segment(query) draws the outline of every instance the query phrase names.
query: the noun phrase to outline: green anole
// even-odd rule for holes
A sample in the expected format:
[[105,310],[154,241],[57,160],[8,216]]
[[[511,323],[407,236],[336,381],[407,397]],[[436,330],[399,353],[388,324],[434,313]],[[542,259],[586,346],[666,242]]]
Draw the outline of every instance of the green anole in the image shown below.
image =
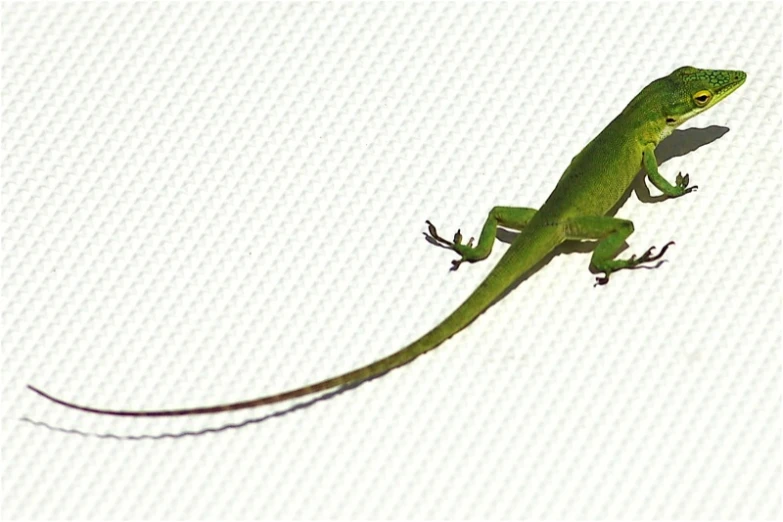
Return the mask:
[[159,417],[218,413],[262,406],[315,393],[353,385],[377,377],[411,362],[419,356],[435,348],[470,324],[511,286],[555,248],[566,240],[598,240],[590,262],[601,275],[595,284],[605,285],[612,273],[657,261],[673,242],[669,242],[655,255],[653,246],[637,258],[616,259],[618,252],[635,229],[631,221],[607,215],[630,188],[641,166],[654,186],[666,196],[676,198],[696,190],[697,186],[689,186],[689,176],[678,174],[674,186],[660,174],[654,152],[657,145],[682,123],[714,106],[743,84],[747,73],[730,70],[708,70],[685,66],[649,84],[574,158],[541,208],[496,207],[491,210],[474,247],[472,238],[464,244],[459,230],[451,241],[441,238],[433,224],[427,221],[430,240],[457,253],[461,257],[453,262],[452,269],[457,269],[462,262],[478,262],[490,255],[498,225],[521,231],[498,263],[467,299],[439,324],[414,342],[394,353],[358,369],[306,386],[274,395],[227,404],[183,409],[137,411],[101,409],[74,404],[54,397],[32,386],[31,390],[56,403],[82,411],[116,416]]

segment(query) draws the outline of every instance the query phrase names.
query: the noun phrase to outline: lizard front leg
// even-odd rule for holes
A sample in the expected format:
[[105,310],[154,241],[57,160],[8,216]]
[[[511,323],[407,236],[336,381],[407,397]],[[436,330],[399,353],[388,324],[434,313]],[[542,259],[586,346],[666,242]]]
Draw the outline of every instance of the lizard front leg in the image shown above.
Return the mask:
[[460,229],[454,236],[453,241],[449,241],[439,236],[435,227],[429,220],[427,221],[429,234],[425,234],[429,241],[440,246],[453,250],[460,255],[460,259],[452,261],[452,270],[456,270],[463,261],[474,262],[488,258],[494,244],[498,225],[507,228],[520,231],[525,228],[538,210],[530,208],[496,206],[490,212],[483,226],[478,243],[474,248],[473,244],[474,238],[471,237],[467,243],[463,244]]
[[679,172],[675,181],[676,185],[671,184],[659,173],[657,161],[654,154],[654,145],[648,145],[643,152],[643,165],[648,177],[655,187],[659,189],[663,194],[673,199],[697,190],[698,186],[694,185],[689,187],[689,175],[682,176]]
[[564,225],[565,236],[569,239],[585,239],[600,240],[591,257],[591,265],[597,270],[605,274],[596,278],[596,285],[603,285],[608,283],[610,274],[618,270],[635,268],[643,264],[659,260],[674,242],[672,241],[663,246],[658,254],[653,255],[654,247],[650,247],[645,253],[638,257],[634,255],[627,259],[615,259],[618,252],[626,240],[634,231],[633,223],[628,220],[605,216],[586,216],[572,218],[566,221]]

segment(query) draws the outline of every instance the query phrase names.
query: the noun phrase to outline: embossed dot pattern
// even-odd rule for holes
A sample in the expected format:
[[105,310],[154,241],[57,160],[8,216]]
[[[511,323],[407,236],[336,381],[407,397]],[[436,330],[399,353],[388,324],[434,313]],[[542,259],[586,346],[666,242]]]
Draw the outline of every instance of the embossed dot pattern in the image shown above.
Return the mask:
[[[2,284],[3,291],[2,518],[107,520],[528,518],[565,519],[780,519],[781,133],[781,11],[778,3],[706,3],[695,16],[692,3],[472,3],[468,4],[20,3],[2,4]],[[426,218],[446,234],[476,235],[492,205],[539,206],[575,154],[610,121],[643,86],[683,65],[747,70],[746,85],[660,147],[661,173],[670,180],[685,172],[700,190],[676,201],[643,204],[633,194],[617,215],[635,222],[627,254],[676,240],[659,269],[619,272],[605,288],[594,288],[585,248],[557,256],[459,335],[413,364],[333,397],[220,416],[174,419],[121,419],[76,413],[46,402],[24,389],[28,382],[58,396],[99,407],[148,408],[195,406],[249,398],[320,379],[382,357],[428,330],[474,289],[508,246],[499,242],[488,260],[449,272],[451,254],[424,241]]]

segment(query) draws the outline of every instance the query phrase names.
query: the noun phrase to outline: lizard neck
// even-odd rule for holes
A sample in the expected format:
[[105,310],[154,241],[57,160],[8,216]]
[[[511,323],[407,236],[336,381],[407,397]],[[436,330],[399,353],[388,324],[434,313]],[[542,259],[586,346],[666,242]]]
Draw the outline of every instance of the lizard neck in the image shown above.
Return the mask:
[[641,106],[635,107],[627,107],[612,123],[613,126],[627,136],[633,136],[643,145],[653,144],[656,146],[663,140],[671,134],[675,128],[674,124],[666,121],[665,117],[645,108]]
[[[656,146],[664,139],[669,136],[681,122],[668,117],[664,110],[665,105],[660,102],[658,93],[650,89],[656,87],[656,82],[653,82],[635,97],[631,101],[616,118],[619,124],[621,131],[634,136],[644,145],[652,144]],[[656,90],[660,91],[661,87]]]

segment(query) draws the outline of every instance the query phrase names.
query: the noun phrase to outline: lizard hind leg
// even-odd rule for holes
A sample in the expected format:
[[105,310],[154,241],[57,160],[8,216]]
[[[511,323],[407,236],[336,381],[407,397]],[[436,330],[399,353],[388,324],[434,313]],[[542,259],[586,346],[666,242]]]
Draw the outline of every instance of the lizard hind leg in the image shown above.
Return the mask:
[[[627,259],[619,259],[615,258],[625,241],[634,231],[633,223],[628,220],[605,216],[585,216],[568,219],[564,225],[567,239],[577,239],[598,240],[599,242],[592,255],[591,264],[595,269],[605,274],[596,278],[596,285],[604,285],[608,283],[610,274],[618,270],[627,269],[632,269],[644,266],[650,268],[657,268],[664,261],[659,261],[666,251],[675,242],[671,241],[663,246],[658,253],[654,254],[655,247],[650,247],[645,253],[638,257],[634,255]],[[658,261],[656,265],[644,265]]]
[[470,238],[467,243],[462,243],[462,235],[459,229],[455,235],[452,242],[439,235],[435,226],[428,219],[426,222],[428,226],[428,233],[423,233],[429,242],[454,251],[460,255],[460,259],[453,260],[451,270],[457,270],[463,261],[474,262],[479,261],[487,258],[491,252],[496,236],[498,226],[520,231],[525,228],[537,211],[536,209],[519,207],[511,207],[495,206],[490,212],[484,224],[477,244],[473,246],[474,238]]

